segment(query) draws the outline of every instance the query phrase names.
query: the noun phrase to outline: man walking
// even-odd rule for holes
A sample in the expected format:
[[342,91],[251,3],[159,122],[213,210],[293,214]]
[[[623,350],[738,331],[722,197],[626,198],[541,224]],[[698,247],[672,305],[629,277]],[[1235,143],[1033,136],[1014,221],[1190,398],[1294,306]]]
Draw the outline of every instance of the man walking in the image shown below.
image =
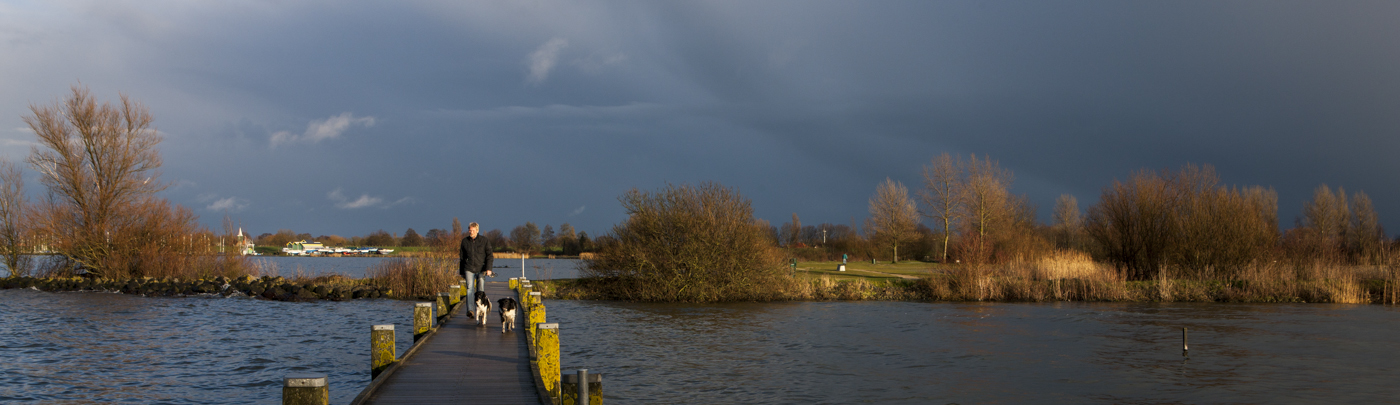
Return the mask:
[[492,269],[493,263],[492,247],[486,237],[479,237],[479,223],[473,222],[468,225],[468,236],[462,239],[460,249],[459,273],[467,282],[468,297],[474,296],[474,292],[484,288],[482,275],[494,277]]

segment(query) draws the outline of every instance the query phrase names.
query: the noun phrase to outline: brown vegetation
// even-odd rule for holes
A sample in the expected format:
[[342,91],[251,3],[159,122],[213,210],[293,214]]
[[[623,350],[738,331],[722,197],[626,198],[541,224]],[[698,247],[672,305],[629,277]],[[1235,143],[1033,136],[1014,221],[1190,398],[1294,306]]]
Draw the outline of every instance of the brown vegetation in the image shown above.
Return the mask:
[[784,296],[780,287],[791,284],[791,277],[777,253],[767,227],[754,219],[751,203],[733,190],[714,183],[704,183],[698,186],[671,186],[654,193],[634,189],[619,197],[629,216],[626,221],[614,227],[611,238],[599,238],[600,249],[582,272],[585,277],[592,277],[599,294],[616,298],[649,301],[705,302],[739,300],[766,300]]

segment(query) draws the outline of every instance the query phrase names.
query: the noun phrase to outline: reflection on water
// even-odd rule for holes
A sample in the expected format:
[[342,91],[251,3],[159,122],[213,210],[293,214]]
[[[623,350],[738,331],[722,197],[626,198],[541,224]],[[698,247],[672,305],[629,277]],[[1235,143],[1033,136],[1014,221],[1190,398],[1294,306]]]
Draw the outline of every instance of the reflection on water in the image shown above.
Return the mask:
[[[1400,340],[1396,310],[1382,306],[1181,304],[979,304],[868,302],[693,305],[556,301],[548,303],[551,320],[561,323],[564,371],[585,368],[606,374],[608,399],[629,402],[686,403],[699,396],[717,403],[914,403],[1333,402],[1394,401],[1400,391],[1388,381],[1400,357],[1393,349]],[[1180,327],[1191,328],[1190,358],[1181,356]]]
[[[292,303],[236,298],[207,297],[175,299],[101,293],[48,293],[29,290],[0,290],[0,322],[7,332],[0,335],[0,359],[6,380],[0,386],[0,402],[31,401],[210,403],[275,403],[280,401],[281,378],[292,372],[311,372],[328,374],[332,403],[346,403],[369,382],[369,333],[372,325],[394,323],[407,332],[414,303],[388,300],[358,300],[351,302]],[[410,332],[396,335],[401,353],[411,342]]]

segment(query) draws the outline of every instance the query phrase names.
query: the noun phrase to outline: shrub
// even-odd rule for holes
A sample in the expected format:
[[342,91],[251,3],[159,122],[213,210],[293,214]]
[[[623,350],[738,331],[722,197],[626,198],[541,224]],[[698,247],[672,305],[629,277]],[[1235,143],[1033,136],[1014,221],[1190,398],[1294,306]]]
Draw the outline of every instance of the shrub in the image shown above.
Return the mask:
[[751,202],[733,190],[708,181],[698,186],[671,186],[654,193],[631,190],[619,198],[629,216],[626,221],[614,227],[612,238],[598,238],[601,247],[594,257],[586,262],[583,276],[605,279],[613,297],[635,300],[701,302],[771,299],[782,296],[781,289],[791,286],[792,278],[768,236],[768,228],[754,218]]

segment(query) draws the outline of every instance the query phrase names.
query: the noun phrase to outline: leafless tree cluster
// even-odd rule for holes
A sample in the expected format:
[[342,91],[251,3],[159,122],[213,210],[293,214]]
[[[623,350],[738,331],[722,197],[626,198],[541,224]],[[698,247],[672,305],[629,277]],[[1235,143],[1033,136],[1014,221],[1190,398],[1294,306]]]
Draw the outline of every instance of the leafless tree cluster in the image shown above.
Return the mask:
[[1139,171],[1126,182],[1117,181],[1103,192],[1099,203],[1089,209],[1085,224],[1086,231],[1101,251],[1103,258],[1125,270],[1131,279],[1149,279],[1157,277],[1167,268],[1179,270],[1178,276],[1201,278],[1228,277],[1246,265],[1264,259],[1277,245],[1279,234],[1277,226],[1277,196],[1272,190],[1257,187],[1237,188],[1223,186],[1211,166],[1186,165],[1180,172]]
[[[945,153],[934,158],[923,169],[924,187],[919,196],[924,208],[922,214],[934,223],[934,231],[939,239],[939,252],[943,261],[949,260],[951,251],[957,251],[960,260],[978,263],[1012,260],[1028,260],[1047,251],[1049,244],[1037,229],[1034,208],[1024,196],[1015,196],[1008,191],[1015,177],[1010,170],[1001,168],[998,162],[988,157],[979,158],[972,154],[965,160]],[[950,243],[959,234],[962,240],[955,246]]]
[[1384,231],[1380,225],[1378,216],[1368,195],[1359,191],[1353,194],[1349,200],[1344,189],[1339,186],[1335,192],[1325,184],[1315,190],[1312,201],[1305,204],[1302,217],[1297,226],[1285,234],[1284,247],[1292,260],[1301,261],[1359,264],[1380,264],[1384,262],[1388,252],[1388,241]]
[[122,95],[119,105],[98,104],[86,88],[75,86],[68,98],[47,106],[31,106],[31,114],[23,119],[37,135],[39,145],[33,149],[28,159],[48,191],[46,198],[36,206],[32,218],[35,231],[67,260],[77,267],[99,276],[114,277],[145,274],[173,265],[169,257],[187,255],[198,249],[192,236],[204,232],[196,225],[196,218],[188,209],[172,205],[154,194],[167,186],[159,180],[161,160],[157,146],[161,138],[151,125],[152,117],[144,106]]
[[31,235],[31,223],[27,217],[31,210],[25,197],[21,172],[13,163],[0,158],[0,253],[10,276],[27,276],[31,271],[33,246],[29,246],[28,240]]

